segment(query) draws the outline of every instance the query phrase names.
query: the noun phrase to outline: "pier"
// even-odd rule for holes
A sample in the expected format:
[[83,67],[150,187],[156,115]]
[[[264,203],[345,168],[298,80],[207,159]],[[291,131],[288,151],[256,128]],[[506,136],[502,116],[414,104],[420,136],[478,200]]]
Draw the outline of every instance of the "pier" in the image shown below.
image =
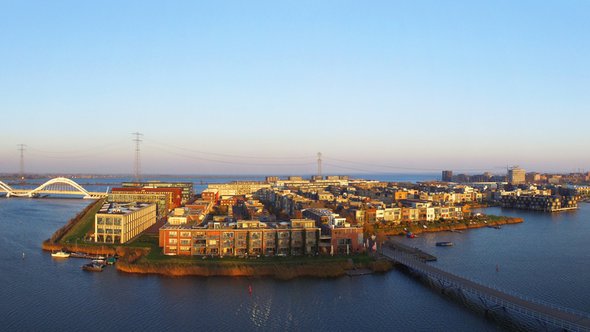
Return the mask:
[[590,314],[556,305],[546,302],[511,293],[478,283],[443,270],[428,264],[415,255],[397,249],[396,245],[387,244],[382,247],[382,254],[396,263],[401,265],[413,272],[426,277],[433,281],[437,282],[444,287],[453,289],[462,294],[471,294],[481,301],[485,307],[486,311],[501,309],[505,312],[509,311],[516,315],[520,315],[527,318],[531,323],[539,325],[548,331],[554,328],[562,329],[568,331],[590,331]]
[[401,252],[411,256],[421,261],[436,261],[437,257],[423,251],[417,248],[408,246],[396,241],[390,239],[387,244],[393,249],[399,252]]

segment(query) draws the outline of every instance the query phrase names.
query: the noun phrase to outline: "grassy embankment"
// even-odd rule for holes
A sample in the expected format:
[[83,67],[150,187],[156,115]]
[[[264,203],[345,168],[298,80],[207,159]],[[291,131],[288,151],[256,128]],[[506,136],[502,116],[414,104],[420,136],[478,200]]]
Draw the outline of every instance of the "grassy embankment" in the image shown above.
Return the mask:
[[93,232],[95,215],[102,206],[104,199],[100,199],[90,204],[73,218],[68,221],[68,223],[56,231],[51,237],[42,243],[43,250],[59,250],[63,249],[74,252],[85,252],[91,254],[100,254],[113,255],[115,252],[115,247],[107,245],[100,245],[87,241],[88,236]]
[[369,229],[365,229],[366,232],[373,234],[380,233],[386,235],[397,235],[404,234],[408,231],[418,234],[428,232],[436,232],[447,231],[462,230],[486,227],[492,227],[509,224],[523,223],[524,219],[520,218],[490,215],[487,215],[479,217],[468,218],[461,220],[449,220],[429,222],[424,222],[404,223],[397,225],[378,225],[380,224],[368,225]]

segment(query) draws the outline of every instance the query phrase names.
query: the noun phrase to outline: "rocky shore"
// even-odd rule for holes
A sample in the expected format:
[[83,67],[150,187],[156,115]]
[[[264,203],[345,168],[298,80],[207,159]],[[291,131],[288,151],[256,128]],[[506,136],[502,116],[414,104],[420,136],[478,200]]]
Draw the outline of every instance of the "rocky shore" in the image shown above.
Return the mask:
[[494,227],[511,224],[516,224],[524,222],[523,218],[507,217],[496,217],[495,219],[483,221],[481,220],[472,221],[448,224],[428,225],[426,229],[420,225],[399,226],[393,229],[385,230],[385,235],[398,235],[404,232],[409,231],[415,234],[426,233],[431,232],[454,231],[490,227]]
[[134,263],[122,262],[117,263],[117,268],[120,272],[143,274],[155,274],[174,277],[183,276],[196,276],[209,277],[218,276],[241,277],[270,277],[282,280],[288,280],[300,277],[333,278],[346,275],[347,271],[359,269],[368,269],[374,272],[385,272],[392,269],[393,265],[389,260],[376,260],[365,263],[354,263],[350,260],[326,261],[319,259],[310,258],[309,261],[299,262],[268,262],[232,261],[200,262],[195,260],[185,263],[173,263],[142,261]]

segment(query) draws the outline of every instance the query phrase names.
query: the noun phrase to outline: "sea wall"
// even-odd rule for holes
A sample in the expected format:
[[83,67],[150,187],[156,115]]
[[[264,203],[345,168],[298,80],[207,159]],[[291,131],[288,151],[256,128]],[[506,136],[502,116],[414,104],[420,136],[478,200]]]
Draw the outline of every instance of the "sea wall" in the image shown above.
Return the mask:
[[458,223],[445,225],[433,226],[428,226],[428,228],[424,228],[418,225],[404,226],[405,227],[400,226],[394,230],[386,231],[385,234],[388,235],[397,235],[405,228],[415,234],[434,232],[450,231],[472,229],[497,226],[511,224],[517,224],[525,221],[521,218],[508,217],[504,217],[497,220],[489,220],[485,223],[480,221],[472,223]]
[[180,276],[198,276],[209,277],[218,276],[241,277],[271,277],[282,280],[288,280],[299,277],[306,277],[329,278],[344,276],[347,270],[364,268],[368,268],[374,272],[385,272],[390,270],[394,266],[391,262],[383,260],[372,261],[367,264],[354,264],[348,260],[332,262],[319,261],[319,262],[276,263],[238,262],[211,262],[201,263],[197,261],[189,264],[161,263],[152,263],[148,262],[134,263],[121,262],[117,263],[117,269],[122,272],[144,274],[156,274],[175,277]]

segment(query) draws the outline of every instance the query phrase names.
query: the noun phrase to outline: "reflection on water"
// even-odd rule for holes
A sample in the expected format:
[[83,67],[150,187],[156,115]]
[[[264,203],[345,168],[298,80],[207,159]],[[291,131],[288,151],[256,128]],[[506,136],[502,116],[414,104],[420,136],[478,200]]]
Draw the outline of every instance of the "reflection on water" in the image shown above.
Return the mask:
[[[6,331],[71,330],[97,331],[112,330],[145,330],[150,331],[173,330],[218,330],[222,331],[267,330],[320,330],[331,331],[354,330],[449,330],[457,331],[496,330],[494,326],[403,274],[395,271],[387,274],[351,278],[325,279],[299,279],[285,282],[262,278],[174,278],[123,274],[110,267],[101,273],[87,273],[80,269],[85,260],[75,259],[56,260],[40,249],[40,243],[89,203],[89,201],[68,199],[0,199],[0,319],[0,325]],[[450,268],[461,268],[460,264],[448,263]],[[252,285],[252,296],[248,290],[248,285]],[[466,266],[474,264],[468,259]],[[24,260],[21,252],[27,253]]]

